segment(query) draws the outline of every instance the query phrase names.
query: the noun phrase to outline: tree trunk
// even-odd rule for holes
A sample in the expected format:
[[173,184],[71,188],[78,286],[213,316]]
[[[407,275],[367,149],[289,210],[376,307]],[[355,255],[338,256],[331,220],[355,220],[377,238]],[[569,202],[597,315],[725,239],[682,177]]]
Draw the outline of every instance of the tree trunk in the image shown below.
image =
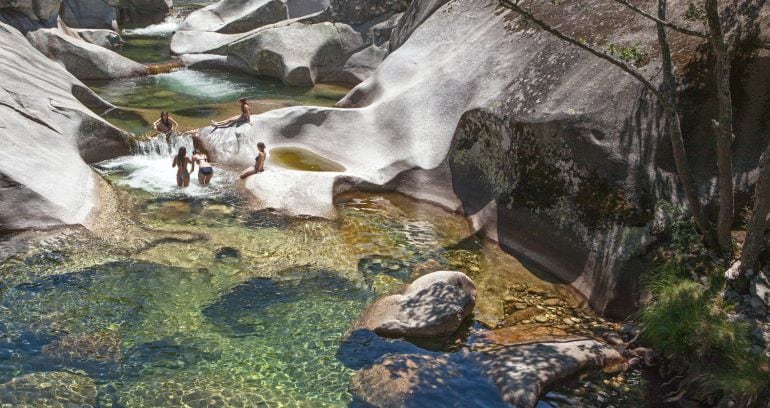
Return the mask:
[[[661,50],[663,79],[663,105],[667,123],[666,127],[670,136],[673,154],[678,178],[683,187],[687,200],[697,226],[705,242],[710,246],[714,244],[714,237],[708,221],[702,209],[697,188],[691,177],[681,127],[676,97],[676,83],[673,73],[673,67],[668,39],[665,25],[658,21],[657,26],[658,41]],[[666,21],[666,12],[667,4],[666,0],[658,0],[658,20]]]
[[716,136],[718,170],[719,202],[719,214],[717,222],[717,238],[719,246],[723,252],[728,253],[732,250],[731,230],[734,218],[733,176],[732,155],[733,128],[731,91],[730,86],[730,74],[731,68],[729,52],[722,31],[717,0],[704,0],[709,31],[709,39],[715,56],[715,77],[717,85],[719,112],[719,121],[713,123]]
[[741,258],[741,270],[744,271],[756,267],[759,255],[764,248],[765,244],[764,232],[767,226],[767,217],[770,212],[770,143],[768,143],[760,159],[758,166],[758,179],[755,188],[755,194],[753,211],[751,219],[747,228],[747,235],[743,247]]

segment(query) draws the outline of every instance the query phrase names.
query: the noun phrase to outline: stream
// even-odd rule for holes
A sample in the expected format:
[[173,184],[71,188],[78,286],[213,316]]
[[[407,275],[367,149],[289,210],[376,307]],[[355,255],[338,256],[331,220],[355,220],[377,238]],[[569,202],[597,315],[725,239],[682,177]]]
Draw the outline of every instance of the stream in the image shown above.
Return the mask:
[[[476,237],[463,216],[396,194],[351,193],[338,197],[335,203],[339,216],[336,220],[284,216],[273,212],[252,210],[240,186],[237,169],[216,167],[211,186],[199,186],[194,173],[189,188],[177,188],[170,158],[181,145],[193,149],[190,137],[152,137],[151,124],[162,110],[168,110],[185,131],[237,113],[236,98],[249,97],[255,112],[300,104],[331,106],[348,90],[326,84],[309,89],[288,88],[275,81],[222,72],[181,70],[142,78],[88,83],[97,93],[118,107],[104,118],[139,137],[136,154],[99,163],[92,167],[120,192],[112,212],[104,217],[101,231],[69,230],[47,233],[18,247],[0,264],[0,383],[38,371],[67,371],[86,375],[96,381],[99,407],[209,406],[342,407],[353,402],[347,386],[353,373],[337,355],[341,339],[369,303],[430,271],[464,270],[478,284],[479,300],[473,325],[447,343],[430,345],[437,350],[454,351],[471,346],[474,333],[499,324],[511,324],[506,297],[521,288],[545,318],[544,325],[560,325],[562,320],[600,322],[571,287],[542,272],[529,268],[494,244]],[[165,61],[168,39],[154,31],[129,31],[124,54],[143,62]],[[309,171],[336,169],[320,157],[309,157],[290,151],[279,151],[266,163]],[[607,395],[616,402],[627,398],[621,388]],[[562,406],[552,398],[540,406]]]

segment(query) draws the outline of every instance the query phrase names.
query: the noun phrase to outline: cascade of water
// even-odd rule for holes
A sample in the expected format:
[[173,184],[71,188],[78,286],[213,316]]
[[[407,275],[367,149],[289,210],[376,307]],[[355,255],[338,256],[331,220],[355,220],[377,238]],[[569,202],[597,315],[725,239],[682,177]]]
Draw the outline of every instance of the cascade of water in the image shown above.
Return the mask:
[[161,37],[169,37],[177,30],[182,18],[177,15],[169,15],[163,22],[140,28],[123,30],[123,35],[128,36]]
[[168,136],[161,134],[144,141],[137,141],[134,153],[134,155],[144,156],[148,158],[155,159],[167,158],[177,154],[180,147],[186,147],[188,155],[191,155],[193,150],[193,143],[192,136],[188,134],[176,135]]

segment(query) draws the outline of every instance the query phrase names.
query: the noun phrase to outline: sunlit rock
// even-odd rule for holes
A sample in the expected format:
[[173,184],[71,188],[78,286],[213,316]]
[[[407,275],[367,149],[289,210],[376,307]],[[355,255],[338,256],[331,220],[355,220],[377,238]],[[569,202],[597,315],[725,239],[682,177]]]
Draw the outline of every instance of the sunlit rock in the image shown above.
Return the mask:
[[384,337],[438,337],[450,335],[457,331],[461,324],[472,312],[476,301],[476,288],[472,281],[464,274],[460,272],[439,271],[424,276],[409,284],[401,294],[388,296],[377,301],[365,311],[356,326],[360,328],[366,328]]
[[91,406],[96,405],[97,389],[93,380],[87,377],[65,372],[54,371],[29,374],[15,378],[8,382],[0,385],[0,404],[12,406],[48,408],[57,408]]
[[289,17],[286,3],[282,0],[223,0],[195,11],[188,15],[180,25],[178,30],[209,31],[218,32],[227,34],[247,32],[265,25],[285,20]]

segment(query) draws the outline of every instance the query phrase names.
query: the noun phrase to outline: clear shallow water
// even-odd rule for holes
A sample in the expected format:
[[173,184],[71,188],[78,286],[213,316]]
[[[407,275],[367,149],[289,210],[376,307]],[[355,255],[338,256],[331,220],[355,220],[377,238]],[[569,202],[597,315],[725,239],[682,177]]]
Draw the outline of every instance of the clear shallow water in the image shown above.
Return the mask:
[[370,300],[410,278],[406,270],[430,257],[453,267],[451,245],[465,238],[470,231],[462,218],[399,196],[356,196],[339,202],[340,220],[285,218],[275,213],[250,211],[223,169],[217,169],[214,187],[177,190],[169,160],[161,153],[102,162],[97,168],[126,193],[124,204],[132,220],[110,234],[47,240],[18,252],[0,267],[0,383],[28,373],[43,371],[70,371],[88,375],[98,385],[100,406],[147,407],[172,406],[281,406],[346,406],[351,398],[346,390],[351,372],[336,357],[340,339]]
[[143,77],[108,81],[91,81],[87,84],[99,95],[120,108],[108,112],[103,116],[113,124],[135,134],[140,135],[151,133],[151,124],[158,118],[161,111],[168,111],[180,124],[180,131],[193,129],[208,125],[211,120],[220,120],[239,113],[238,98],[249,98],[253,114],[282,107],[300,104],[322,106],[332,106],[347,93],[348,89],[329,85],[318,85],[313,88],[302,88],[288,87],[277,81],[252,77],[247,75],[214,71],[179,70],[173,72]]

